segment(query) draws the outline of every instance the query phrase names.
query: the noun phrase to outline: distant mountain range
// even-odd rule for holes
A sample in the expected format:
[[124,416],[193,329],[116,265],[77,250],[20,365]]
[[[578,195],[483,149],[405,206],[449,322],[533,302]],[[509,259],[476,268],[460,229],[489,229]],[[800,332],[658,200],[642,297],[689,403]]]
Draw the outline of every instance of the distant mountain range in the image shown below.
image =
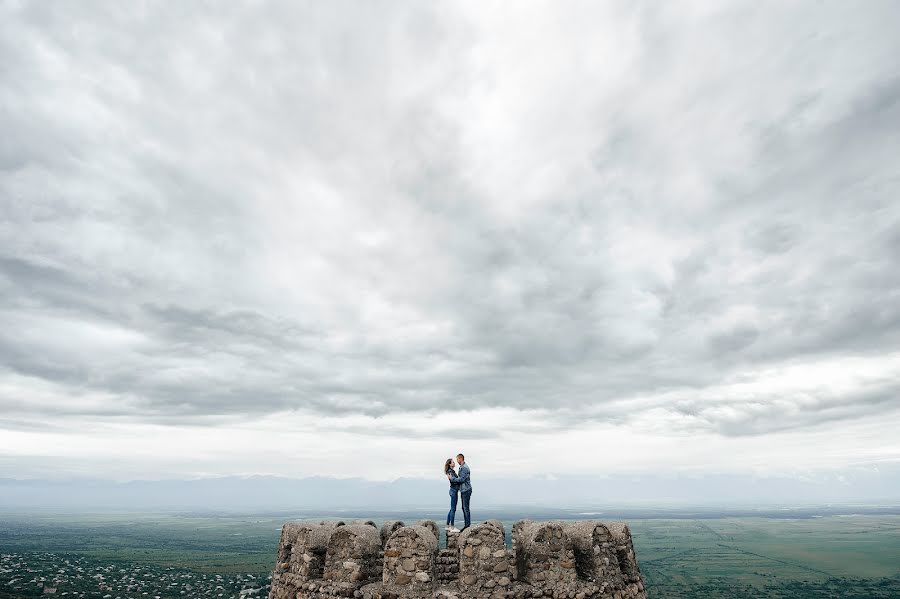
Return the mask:
[[[114,509],[147,510],[157,509],[190,510],[315,510],[363,508],[369,510],[434,509],[447,503],[445,480],[438,476],[433,480],[405,478],[384,482],[353,478],[310,477],[293,478],[261,476],[234,476],[180,480],[138,480],[127,482],[81,478],[62,480],[0,478],[0,510],[57,509],[78,511]],[[528,506],[587,510],[604,506],[667,506],[690,505],[723,506],[767,506],[858,502],[900,504],[900,466],[889,466],[798,477],[775,477],[761,478],[733,475],[715,475],[698,477],[646,475],[642,476],[584,477],[567,476],[523,479],[481,479],[473,472],[473,504],[481,507]]]

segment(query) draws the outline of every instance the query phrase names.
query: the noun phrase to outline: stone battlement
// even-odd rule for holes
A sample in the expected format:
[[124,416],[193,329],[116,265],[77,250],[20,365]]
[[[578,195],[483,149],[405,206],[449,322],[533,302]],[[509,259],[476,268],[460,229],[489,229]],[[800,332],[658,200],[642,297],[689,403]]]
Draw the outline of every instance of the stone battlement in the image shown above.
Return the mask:
[[363,599],[466,599],[470,598],[503,599],[549,598],[556,599],[647,599],[628,524],[620,522],[583,521],[517,522],[511,530],[511,549],[507,548],[503,523],[493,519],[473,526],[460,533],[446,533],[446,549],[439,549],[440,530],[434,521],[424,520],[408,526],[399,521],[386,521],[380,529],[371,521],[302,523],[292,522],[283,525],[269,599],[330,599],[336,597]]

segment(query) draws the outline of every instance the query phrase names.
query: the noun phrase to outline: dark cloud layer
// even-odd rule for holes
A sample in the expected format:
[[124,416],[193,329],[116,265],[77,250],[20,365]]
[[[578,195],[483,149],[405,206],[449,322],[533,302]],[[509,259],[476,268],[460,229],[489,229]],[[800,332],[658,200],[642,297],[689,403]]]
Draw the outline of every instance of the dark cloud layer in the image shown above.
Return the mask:
[[[44,4],[8,2],[0,10],[0,385],[0,410],[11,424],[79,415],[157,422],[212,422],[298,409],[329,415],[443,411],[495,407],[554,411],[559,427],[586,421],[653,421],[733,435],[751,435],[897,412],[900,407],[900,203],[900,72],[897,4],[757,6],[749,3],[699,11],[639,8],[549,5],[536,14],[429,4],[253,3],[206,10],[196,5]],[[841,380],[822,384],[837,368]]]

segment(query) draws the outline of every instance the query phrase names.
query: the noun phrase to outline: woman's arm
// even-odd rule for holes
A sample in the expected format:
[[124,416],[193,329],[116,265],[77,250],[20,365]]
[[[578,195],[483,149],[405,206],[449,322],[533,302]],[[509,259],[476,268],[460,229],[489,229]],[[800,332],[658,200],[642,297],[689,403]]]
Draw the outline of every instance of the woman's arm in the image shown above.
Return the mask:
[[[454,476],[450,478],[450,481],[456,483],[462,483],[466,481],[469,477],[469,474],[467,468],[462,476]],[[463,472],[463,468],[461,468],[460,471]]]

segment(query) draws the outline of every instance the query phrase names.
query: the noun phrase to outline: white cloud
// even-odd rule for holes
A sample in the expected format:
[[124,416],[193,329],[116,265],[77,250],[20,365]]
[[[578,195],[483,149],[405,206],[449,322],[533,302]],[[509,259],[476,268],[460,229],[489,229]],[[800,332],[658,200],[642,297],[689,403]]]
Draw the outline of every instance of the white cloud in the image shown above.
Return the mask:
[[[191,6],[123,10],[116,6],[5,4],[0,20],[0,341],[0,455],[20,457],[5,474],[46,473],[54,456],[68,456],[67,466],[100,473],[295,472],[358,475],[361,454],[381,462],[402,451],[408,474],[422,473],[461,443],[486,457],[485,470],[601,471],[593,457],[598,437],[623,454],[617,468],[755,469],[766,463],[817,466],[896,459],[900,325],[900,212],[896,207],[899,104],[895,4],[765,6],[737,3],[672,8],[606,4],[345,5],[313,4],[236,5],[213,13]],[[151,441],[162,434],[169,441],[161,452]]]

